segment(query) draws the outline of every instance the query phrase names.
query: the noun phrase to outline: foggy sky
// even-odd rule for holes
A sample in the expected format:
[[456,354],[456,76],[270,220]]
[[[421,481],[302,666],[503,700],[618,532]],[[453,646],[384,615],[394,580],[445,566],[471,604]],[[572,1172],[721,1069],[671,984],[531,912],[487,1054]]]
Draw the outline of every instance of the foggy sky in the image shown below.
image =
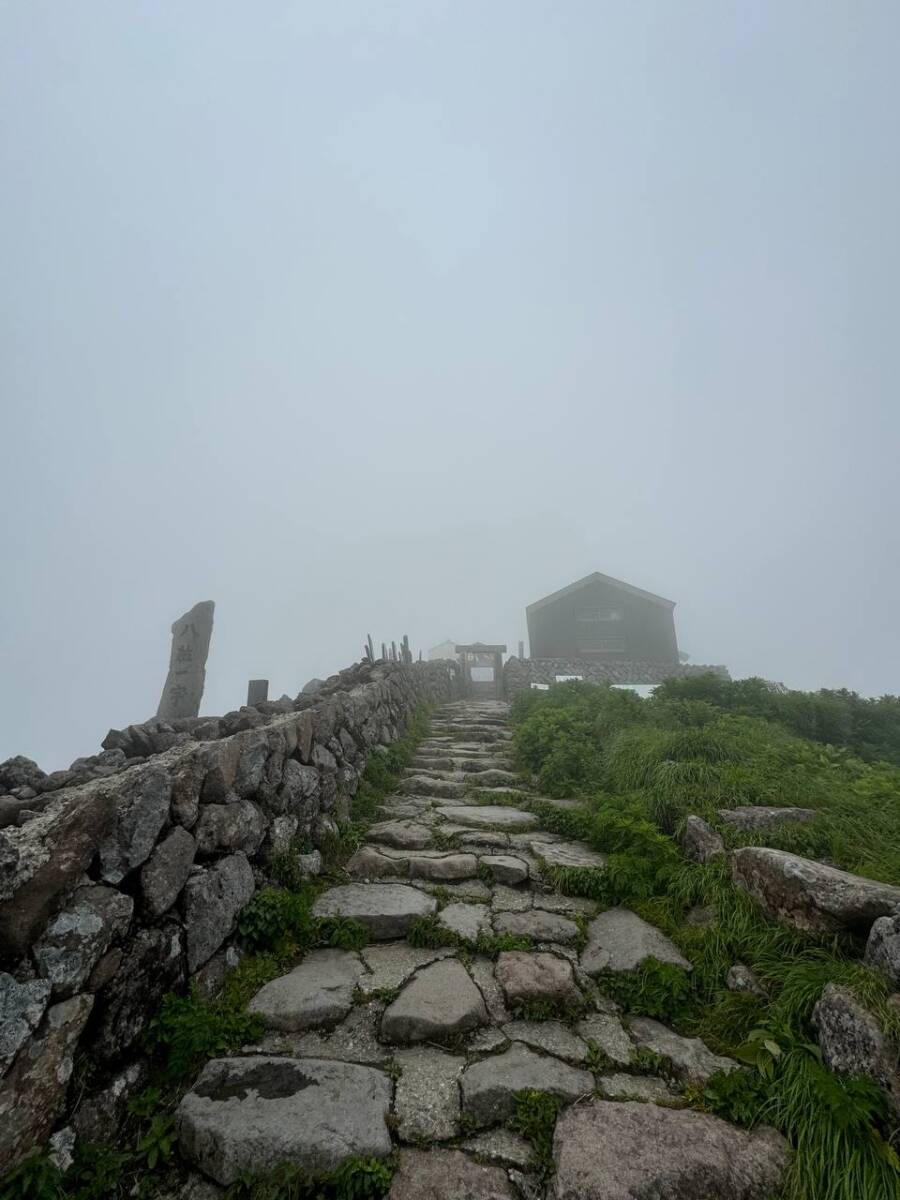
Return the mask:
[[166,673],[171,620],[200,599],[217,603],[203,712],[220,713],[242,703],[248,677],[268,676],[274,697],[358,659],[367,632],[378,642],[408,633],[416,651],[448,638],[514,643],[525,636],[524,605],[596,569],[675,599],[679,643],[694,659],[804,687],[848,686],[869,694],[900,691],[897,328],[900,94],[896,70],[900,9],[894,2],[495,0],[268,3],[5,0],[0,6],[0,501],[0,757],[25,752],[48,770],[95,751],[107,729],[153,715]]

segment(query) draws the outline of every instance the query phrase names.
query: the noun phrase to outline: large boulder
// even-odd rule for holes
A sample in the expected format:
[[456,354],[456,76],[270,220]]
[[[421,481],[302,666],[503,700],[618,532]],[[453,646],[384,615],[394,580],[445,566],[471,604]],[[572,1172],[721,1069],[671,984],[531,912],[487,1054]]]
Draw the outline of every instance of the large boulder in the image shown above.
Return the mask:
[[365,927],[370,938],[374,940],[386,940],[404,936],[415,921],[436,911],[437,902],[423,891],[404,884],[380,884],[354,883],[333,888],[319,896],[313,907],[313,914],[318,917],[341,915],[358,921]]
[[221,860],[207,871],[194,875],[188,879],[184,889],[184,918],[187,935],[187,959],[188,971],[193,973],[212,956],[234,929],[238,914],[253,895],[255,885],[253,873],[245,854],[239,852]]
[[553,1200],[768,1200],[778,1192],[788,1163],[788,1149],[783,1137],[765,1126],[749,1131],[739,1129],[712,1115],[689,1110],[677,1110],[646,1103],[594,1100],[568,1109],[556,1122],[553,1151],[556,1172],[551,1193]]
[[547,952],[503,951],[498,957],[494,971],[495,977],[501,988],[507,1003],[512,1006],[533,1003],[548,1003],[558,1007],[578,1003],[581,999],[581,993],[576,983],[571,963],[563,957]]
[[639,1048],[652,1052],[668,1063],[674,1076],[686,1083],[702,1084],[718,1073],[728,1073],[738,1069],[739,1064],[732,1059],[714,1054],[699,1038],[691,1038],[680,1035],[653,1019],[642,1017],[633,1017],[628,1022],[632,1037]]
[[900,987],[900,914],[892,916],[879,917],[872,925],[865,950],[865,961],[884,972],[895,987]]
[[24,756],[19,755],[9,758],[0,764],[0,793],[11,793],[19,788],[26,787],[34,790],[46,777],[45,772],[39,768],[36,762]]
[[285,1032],[294,1032],[336,1021],[346,1015],[352,1005],[354,986],[365,968],[357,955],[336,949],[324,949],[309,953],[299,965],[287,974],[269,982],[249,1002],[248,1011],[262,1017],[268,1027]]
[[65,909],[54,917],[32,951],[39,974],[51,982],[54,998],[63,998],[83,989],[94,967],[113,941],[123,935],[129,926],[134,906],[132,898],[113,888],[100,885],[91,885],[78,888]]
[[812,1020],[825,1063],[834,1071],[851,1076],[865,1075],[875,1080],[882,1089],[896,1112],[900,1115],[900,1068],[898,1064],[898,1049],[887,1036],[875,1016],[860,1003],[850,989],[833,983],[828,983],[813,1011]]
[[193,864],[196,848],[195,838],[184,828],[177,825],[171,832],[156,848],[141,870],[140,878],[145,908],[151,917],[158,917],[167,911],[174,903],[188,878]]
[[121,882],[127,874],[147,860],[168,818],[172,789],[172,778],[163,765],[151,764],[146,767],[118,776],[119,788],[116,800],[116,825],[110,836],[100,845],[101,874],[104,881],[115,884]]
[[0,1077],[4,1074],[18,1052],[38,1026],[46,1009],[50,994],[50,982],[41,979],[20,982],[10,975],[0,971]]
[[97,1017],[91,1028],[91,1054],[105,1061],[118,1059],[135,1045],[167,992],[176,991],[185,983],[182,931],[174,923],[162,927],[141,929],[132,938],[114,976],[98,995]]
[[514,1113],[517,1092],[536,1090],[550,1093],[567,1104],[593,1094],[594,1080],[591,1073],[530,1049],[520,1043],[515,1043],[504,1052],[471,1064],[462,1075],[461,1082],[463,1111],[473,1126],[482,1127],[505,1121]]
[[224,804],[205,804],[201,806],[200,816],[194,832],[198,855],[207,857],[241,850],[252,857],[260,847],[267,828],[267,822],[259,808],[248,799],[235,798],[232,802]]
[[392,1148],[387,1122],[392,1091],[390,1078],[377,1069],[338,1061],[256,1056],[213,1060],[206,1065],[192,1089],[182,1099],[177,1115],[180,1154],[217,1182],[227,1187],[246,1171],[262,1175],[284,1162],[310,1173],[332,1171],[348,1157],[387,1158]]
[[78,995],[51,1007],[38,1033],[19,1054],[0,1084],[0,1176],[13,1168],[35,1148],[46,1141],[63,1106],[72,1070],[72,1054],[93,1006],[93,996]]
[[627,908],[619,907],[602,912],[588,925],[588,940],[581,957],[582,968],[591,975],[602,971],[633,972],[650,958],[690,970],[691,964],[666,935]]
[[386,1042],[405,1043],[441,1040],[466,1032],[489,1021],[483,997],[464,967],[457,959],[448,958],[425,967],[416,973],[386,1010],[382,1020],[382,1037]]
[[814,820],[817,815],[816,810],[793,806],[778,807],[768,806],[741,806],[732,809],[724,808],[718,810],[718,816],[724,823],[742,831],[751,831],[776,827],[783,824],[794,823],[808,823]]
[[765,847],[747,847],[734,851],[729,862],[733,881],[756,900],[768,915],[804,932],[829,933],[845,930],[866,934],[877,917],[891,914],[900,903],[900,887],[876,881],[782,851]]
[[683,851],[686,857],[693,861],[704,864],[726,853],[723,839],[704,819],[696,815],[689,815],[686,819],[681,841]]

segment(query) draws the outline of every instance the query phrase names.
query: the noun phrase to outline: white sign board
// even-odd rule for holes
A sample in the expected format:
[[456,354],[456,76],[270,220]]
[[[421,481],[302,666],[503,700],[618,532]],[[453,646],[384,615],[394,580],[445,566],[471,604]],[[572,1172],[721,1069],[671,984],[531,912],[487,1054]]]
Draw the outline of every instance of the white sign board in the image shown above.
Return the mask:
[[555,681],[558,683],[572,681],[583,681],[583,675],[555,675]]
[[530,685],[531,689],[536,690],[549,690],[550,686],[549,684],[541,683],[531,683]]

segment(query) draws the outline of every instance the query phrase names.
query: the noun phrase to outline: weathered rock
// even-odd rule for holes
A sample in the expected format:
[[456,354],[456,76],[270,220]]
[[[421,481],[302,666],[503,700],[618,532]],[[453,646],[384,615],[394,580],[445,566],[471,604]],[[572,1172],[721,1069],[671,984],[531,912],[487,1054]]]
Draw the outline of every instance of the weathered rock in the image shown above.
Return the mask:
[[413,1047],[395,1052],[394,1062],[401,1072],[396,1087],[394,1108],[398,1121],[398,1132],[402,1141],[430,1143],[454,1138],[458,1132],[460,1110],[459,1077],[466,1063],[466,1059],[447,1054],[429,1047]]
[[152,764],[138,771],[127,772],[117,778],[119,789],[116,804],[116,824],[114,833],[100,845],[101,874],[105,882],[117,884],[131,871],[147,860],[169,816],[172,782],[170,775],[162,766]]
[[18,1052],[38,1026],[46,1009],[50,996],[50,984],[47,980],[39,979],[21,983],[9,974],[0,972],[0,1077],[4,1074]]
[[548,1056],[536,1053],[520,1043],[515,1043],[502,1053],[469,1065],[461,1077],[462,1107],[473,1125],[481,1127],[505,1121],[514,1111],[516,1093],[525,1090],[538,1090],[550,1093],[568,1103],[591,1094],[594,1088],[593,1076],[587,1071],[578,1069]]
[[187,962],[189,972],[193,973],[210,958],[234,929],[238,914],[254,893],[253,873],[245,855],[239,852],[221,860],[208,870],[190,877],[184,888],[184,910],[187,935]]
[[867,942],[865,953],[865,962],[883,971],[895,986],[900,986],[900,915],[879,917],[872,925]]
[[580,931],[578,925],[567,917],[533,908],[525,912],[502,912],[495,915],[493,920],[495,932],[499,934],[506,934],[529,937],[535,941],[567,944],[577,940]]
[[528,864],[521,859],[509,855],[493,854],[482,855],[480,861],[482,867],[487,870],[494,881],[508,885],[516,885],[527,881],[529,874]]
[[425,775],[417,775],[402,779],[398,789],[401,793],[420,796],[430,796],[438,798],[461,798],[465,793],[465,783],[436,778]]
[[699,1038],[689,1038],[681,1036],[655,1020],[643,1017],[629,1018],[628,1025],[636,1045],[658,1055],[670,1064],[673,1074],[683,1082],[704,1083],[715,1074],[720,1072],[727,1073],[739,1069],[739,1064],[732,1059],[714,1054]]
[[27,787],[34,789],[46,778],[45,772],[32,760],[24,756],[19,755],[9,758],[0,764],[0,793],[9,793],[16,789]]
[[649,958],[690,970],[692,966],[669,938],[629,909],[620,907],[601,913],[588,925],[588,942],[581,956],[581,967],[590,975],[606,970],[625,972],[634,971]]
[[742,963],[735,963],[729,969],[726,975],[726,986],[730,991],[748,992],[761,997],[765,997],[765,992],[755,974],[752,970]]
[[765,847],[744,847],[732,852],[730,863],[732,880],[759,903],[767,914],[804,932],[829,933],[845,929],[866,934],[876,918],[892,913],[900,903],[900,887],[882,883],[782,851]]
[[319,896],[313,908],[314,915],[320,917],[341,915],[358,921],[365,927],[370,938],[374,940],[386,940],[404,936],[414,921],[435,911],[437,907],[436,901],[421,890],[402,884],[378,884],[354,883],[333,888]]
[[513,1042],[520,1042],[560,1059],[577,1064],[586,1063],[588,1056],[588,1046],[582,1038],[573,1034],[569,1028],[560,1021],[549,1020],[545,1021],[514,1021],[506,1023],[502,1030],[507,1039]]
[[530,910],[533,904],[533,897],[532,892],[526,889],[514,888],[498,883],[494,888],[492,898],[492,909],[496,912],[524,912]]
[[474,1161],[458,1150],[419,1150],[405,1149],[400,1152],[398,1170],[394,1176],[388,1200],[460,1200],[514,1200],[515,1194],[504,1170],[499,1166],[482,1164]]
[[560,841],[548,842],[541,840],[535,840],[530,843],[533,852],[552,868],[603,869],[606,865],[607,860],[606,856],[596,851],[586,843],[577,841],[566,842]]
[[788,1161],[787,1143],[773,1130],[763,1127],[750,1131],[738,1129],[711,1115],[689,1110],[675,1110],[651,1104],[595,1100],[566,1110],[558,1119],[554,1139],[555,1176],[552,1193],[554,1200],[685,1200],[767,1200],[778,1192]]
[[51,982],[54,998],[65,998],[83,989],[94,967],[114,939],[123,935],[129,926],[133,910],[133,899],[115,889],[99,885],[81,887],[75,892],[69,904],[51,922],[32,950],[39,974]]
[[181,1155],[223,1186],[233,1183],[244,1170],[263,1175],[284,1161],[309,1172],[333,1170],[349,1156],[385,1158],[392,1148],[386,1120],[391,1102],[391,1086],[388,1076],[373,1068],[335,1061],[254,1056],[216,1059],[206,1064],[192,1090],[183,1097],[176,1116]]
[[704,819],[696,815],[689,815],[686,820],[681,843],[685,856],[691,860],[703,864],[725,854],[724,840]]
[[614,1073],[601,1076],[597,1079],[597,1090],[602,1097],[611,1100],[631,1100],[661,1103],[671,1103],[678,1094],[671,1085],[661,1078],[621,1073]]
[[364,996],[398,988],[419,968],[453,954],[451,947],[429,948],[415,948],[404,941],[379,945],[365,946],[360,953],[370,973],[360,976],[356,986]]
[[181,930],[174,923],[158,928],[147,928],[138,931],[131,940],[117,972],[98,999],[98,1018],[91,1042],[91,1054],[105,1061],[119,1058],[136,1044],[148,1021],[155,1013],[166,993],[179,990],[185,981],[185,976]]
[[0,1083],[0,1176],[10,1170],[27,1156],[31,1150],[45,1142],[63,1106],[72,1069],[72,1053],[92,1009],[93,997],[79,994],[48,1009],[45,1026],[18,1055]]
[[279,794],[280,805],[286,813],[297,815],[306,820],[313,815],[315,800],[320,787],[319,772],[314,766],[301,764],[294,759],[288,759],[284,766],[282,783]]
[[127,1106],[129,1099],[144,1087],[149,1074],[148,1067],[142,1060],[138,1060],[117,1073],[108,1085],[99,1092],[81,1099],[72,1118],[77,1136],[87,1142],[100,1145],[114,1140],[127,1114]]
[[533,814],[511,807],[500,805],[459,805],[457,806],[441,806],[435,810],[438,816],[463,826],[501,830],[520,829],[529,829],[538,825],[538,818]]
[[457,959],[448,958],[425,967],[416,973],[386,1010],[382,1022],[382,1038],[392,1043],[407,1043],[445,1039],[487,1023],[488,1016],[482,995],[461,963]]
[[265,818],[257,806],[247,799],[239,799],[225,805],[211,804],[201,806],[199,821],[194,831],[199,855],[204,856],[218,855],[239,850],[252,857],[260,847],[267,827]]
[[171,625],[172,639],[169,669],[157,712],[157,717],[166,719],[198,716],[205,682],[205,666],[208,654],[213,624],[214,601],[199,602]]
[[248,1011],[262,1017],[268,1027],[287,1032],[293,1032],[340,1020],[352,1007],[354,987],[364,968],[358,955],[335,949],[324,949],[308,953],[299,966],[287,974],[264,985],[248,1004]]
[[529,1166],[533,1156],[531,1144],[524,1138],[502,1127],[497,1127],[477,1134],[464,1142],[461,1147],[477,1158],[499,1163],[505,1166],[523,1169]]
[[168,836],[158,845],[149,859],[141,869],[141,886],[145,908],[151,917],[158,917],[171,908],[187,880],[194,860],[196,846],[194,838],[182,826],[176,826]]
[[896,1112],[900,1114],[900,1071],[897,1046],[892,1045],[875,1016],[860,1003],[850,989],[833,983],[827,983],[813,1011],[812,1020],[825,1063],[835,1072],[853,1076],[864,1075],[871,1078],[881,1087]]
[[490,911],[487,906],[482,904],[453,903],[444,907],[438,914],[438,923],[465,941],[475,942],[481,934],[490,933]]
[[494,973],[503,991],[507,1003],[511,1005],[545,1001],[555,1004],[577,1003],[582,997],[576,983],[571,964],[563,958],[548,952],[533,953],[518,951],[509,951],[499,954]]
[[409,869],[411,878],[443,882],[469,879],[477,876],[478,862],[474,854],[454,853],[443,854],[425,851],[409,854]]
[[593,1043],[606,1060],[616,1066],[628,1067],[634,1058],[635,1048],[619,1017],[611,1013],[603,1013],[597,1012],[590,1015],[576,1025],[577,1034],[587,1042]]
[[774,827],[787,823],[808,823],[814,820],[817,815],[816,810],[800,807],[741,806],[731,809],[725,808],[717,810],[720,820],[733,827],[745,831]]
[[395,820],[377,823],[371,826],[367,832],[367,837],[374,842],[402,849],[422,849],[430,845],[432,838],[431,830],[426,826],[410,820]]
[[302,1033],[271,1032],[252,1046],[254,1052],[266,1055],[285,1055],[291,1057],[329,1059],[387,1068],[392,1064],[392,1049],[381,1044],[378,1039],[379,1028],[384,1006],[378,999],[354,1005],[344,1020],[334,1027],[312,1030]]

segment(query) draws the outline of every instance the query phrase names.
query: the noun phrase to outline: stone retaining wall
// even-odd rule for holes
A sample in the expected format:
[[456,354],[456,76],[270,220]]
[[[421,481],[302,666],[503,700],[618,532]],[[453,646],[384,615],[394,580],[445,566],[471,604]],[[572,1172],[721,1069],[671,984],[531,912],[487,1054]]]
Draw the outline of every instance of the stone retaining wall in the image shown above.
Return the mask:
[[[247,708],[220,718],[151,722],[107,735],[104,754],[77,761],[69,771],[47,776],[25,758],[0,764],[6,815],[0,834],[0,1176],[67,1120],[88,1141],[105,1131],[127,1094],[142,1084],[141,1034],[166,992],[185,988],[189,980],[211,992],[236,957],[230,945],[238,914],[257,888],[267,882],[267,864],[298,835],[318,845],[349,812],[350,801],[372,749],[396,741],[419,705],[453,699],[459,690],[455,663],[360,664],[336,676],[314,695]],[[74,1061],[90,1063],[90,1087],[74,1101],[67,1093]]]
[[730,678],[727,668],[721,665],[677,664],[666,662],[647,662],[634,660],[603,662],[588,660],[542,659],[523,659],[513,656],[506,661],[503,675],[505,695],[510,699],[519,691],[527,689],[534,683],[554,683],[557,675],[578,675],[591,682],[606,681],[615,684],[658,684],[667,679],[711,673]]

